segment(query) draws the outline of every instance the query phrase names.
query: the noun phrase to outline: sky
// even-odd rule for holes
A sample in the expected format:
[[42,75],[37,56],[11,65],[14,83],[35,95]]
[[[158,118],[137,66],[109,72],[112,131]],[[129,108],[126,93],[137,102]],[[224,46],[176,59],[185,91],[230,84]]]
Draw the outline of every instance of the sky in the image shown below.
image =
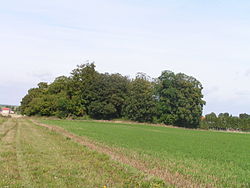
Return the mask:
[[40,81],[51,82],[57,77],[63,75],[69,76],[70,72],[79,64],[84,64],[87,60],[95,62],[97,71],[101,72],[118,73],[132,77],[138,72],[143,72],[154,78],[159,77],[162,71],[167,70],[184,73],[193,76],[201,82],[204,88],[203,92],[206,103],[204,114],[212,112],[218,113],[223,112],[228,112],[234,115],[245,112],[250,114],[250,4],[249,0],[212,0],[208,1],[184,0],[95,0],[88,1],[82,0],[45,0],[41,1],[27,0],[11,0],[5,1],[1,0],[0,14],[0,104],[6,104],[19,105],[22,98],[30,88],[35,87]]

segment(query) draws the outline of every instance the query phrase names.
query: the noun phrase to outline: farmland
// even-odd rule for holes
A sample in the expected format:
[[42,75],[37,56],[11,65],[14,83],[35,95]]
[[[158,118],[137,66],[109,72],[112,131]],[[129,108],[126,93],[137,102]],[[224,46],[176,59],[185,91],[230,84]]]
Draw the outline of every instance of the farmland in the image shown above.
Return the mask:
[[102,154],[91,150],[55,132],[50,131],[46,128],[40,127],[25,119],[10,119],[6,120],[1,120],[0,127],[0,187],[102,187],[105,185],[108,187],[142,187],[165,186],[163,182],[158,179],[155,179],[144,174],[135,169],[123,164],[112,161],[108,155]]
[[[161,127],[139,124],[113,123],[105,122],[83,121],[51,120],[41,120],[42,123],[59,126],[76,135],[87,138],[95,142],[109,147],[114,148],[114,152],[127,157],[127,161],[136,160],[143,165],[142,171],[153,174],[169,182],[174,185],[185,186],[196,186],[227,187],[249,187],[250,183],[250,160],[250,152],[249,148],[250,144],[250,134],[228,133],[223,132],[203,131],[185,129]],[[147,169],[155,169],[152,171]],[[135,166],[135,164],[129,163]]]
[[89,121],[65,120],[10,118],[6,119],[0,118],[0,187],[101,187],[105,186],[110,187],[249,187],[250,164],[249,157],[250,134],[230,133],[223,132],[205,131],[139,124]]

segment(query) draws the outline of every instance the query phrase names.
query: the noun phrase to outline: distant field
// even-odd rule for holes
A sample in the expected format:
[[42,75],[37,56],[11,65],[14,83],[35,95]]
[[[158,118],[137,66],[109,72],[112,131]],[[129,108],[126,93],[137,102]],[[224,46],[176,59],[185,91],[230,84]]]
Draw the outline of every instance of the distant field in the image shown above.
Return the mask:
[[95,142],[117,149],[115,151],[133,160],[137,160],[145,165],[145,169],[153,169],[158,174],[162,173],[164,178],[165,171],[169,177],[170,183],[174,185],[182,185],[181,182],[188,182],[194,186],[231,187],[250,187],[250,134],[231,133],[191,130],[144,125],[117,123],[86,121],[52,120],[40,120],[43,124],[55,125],[59,126],[77,135],[86,137]]
[[[57,133],[36,125],[27,120],[21,118],[17,119],[10,118],[1,124],[0,125],[0,187],[81,187],[154,187],[164,187],[166,186],[163,181],[154,178],[142,173],[135,169],[114,161],[107,155],[93,151]],[[3,120],[0,117],[0,123]]]

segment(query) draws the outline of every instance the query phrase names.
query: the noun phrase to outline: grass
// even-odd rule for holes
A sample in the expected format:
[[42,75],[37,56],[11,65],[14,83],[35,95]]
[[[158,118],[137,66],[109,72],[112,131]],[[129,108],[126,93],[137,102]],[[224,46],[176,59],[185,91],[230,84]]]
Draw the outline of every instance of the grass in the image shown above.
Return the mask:
[[42,123],[59,126],[77,135],[87,137],[92,140],[116,148],[120,148],[120,152],[124,155],[132,157],[139,161],[144,161],[148,168],[164,169],[169,171],[173,174],[180,174],[181,179],[176,181],[182,181],[182,179],[188,179],[203,186],[228,187],[250,187],[250,134],[243,134],[207,131],[202,131],[161,127],[155,127],[157,126],[131,124],[87,121],[53,120],[41,120]]
[[137,170],[127,165],[116,162],[110,159],[108,155],[102,154],[91,150],[57,133],[36,125],[24,119],[9,119],[0,125],[0,187],[103,187],[105,184],[108,187],[143,187],[166,186],[162,180],[156,179],[140,172]]
[[0,116],[0,124],[1,124],[6,121],[6,118]]

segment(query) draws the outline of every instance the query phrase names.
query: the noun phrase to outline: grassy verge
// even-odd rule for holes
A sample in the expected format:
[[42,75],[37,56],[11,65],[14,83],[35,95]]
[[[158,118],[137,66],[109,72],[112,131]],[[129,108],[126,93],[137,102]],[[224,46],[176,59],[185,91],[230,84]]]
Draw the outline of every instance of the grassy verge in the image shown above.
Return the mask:
[[9,119],[9,120],[4,123],[3,122],[0,126],[0,187],[21,187],[21,178],[19,174],[18,167],[18,162],[16,156],[15,138],[17,129],[16,122]]
[[8,119],[0,116],[0,124],[1,124],[7,120]]
[[0,187],[102,187],[105,185],[108,187],[149,187],[160,186],[165,187],[163,181],[152,178],[128,166],[112,161],[109,156],[92,151],[85,147],[59,134],[37,126],[26,120],[22,119],[11,119],[0,125],[0,132],[1,136],[0,145]]
[[59,126],[79,136],[85,136],[93,140],[115,148],[119,148],[121,153],[131,157],[146,164],[148,168],[154,168],[157,170],[169,171],[173,174],[176,174],[177,181],[190,180],[204,186],[227,187],[250,187],[250,163],[249,159],[250,155],[250,134],[245,134],[229,133],[206,131],[201,131],[180,129],[143,125],[101,122],[85,121],[50,120],[42,120],[43,123]]

